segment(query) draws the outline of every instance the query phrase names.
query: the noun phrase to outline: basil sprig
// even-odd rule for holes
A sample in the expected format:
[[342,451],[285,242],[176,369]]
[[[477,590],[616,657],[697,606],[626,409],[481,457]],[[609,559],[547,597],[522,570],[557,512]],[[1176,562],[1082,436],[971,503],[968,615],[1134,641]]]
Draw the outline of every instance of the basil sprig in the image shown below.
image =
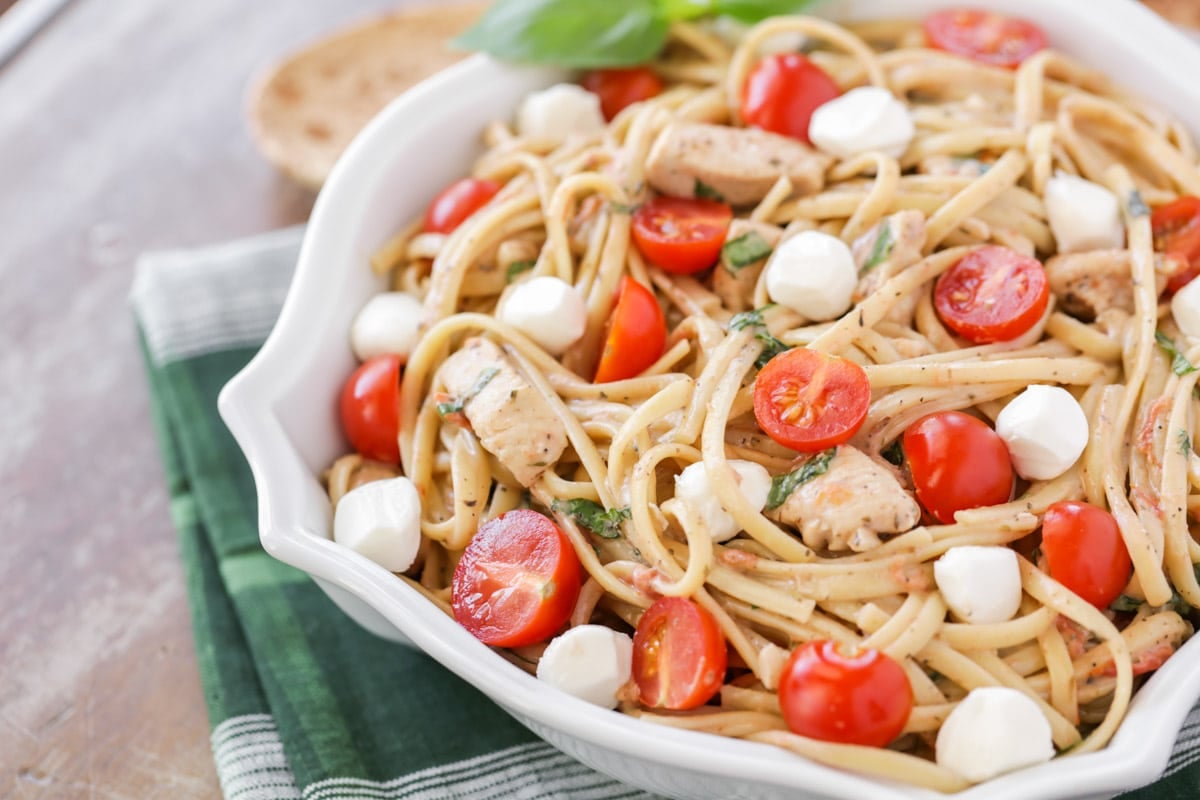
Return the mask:
[[615,508],[606,510],[603,506],[587,498],[575,498],[564,501],[555,500],[552,505],[553,510],[571,517],[580,525],[594,534],[605,539],[613,539],[621,537],[621,524],[631,518],[631,509],[627,507]]
[[671,23],[712,15],[726,15],[746,23],[754,23],[771,16],[799,12],[812,0],[496,0],[477,24],[456,39],[456,45],[465,49],[483,51],[503,61],[577,68],[636,65],[652,59],[663,47]]
[[728,241],[723,246],[721,252],[727,270],[735,275],[737,271],[766,258],[772,253],[773,248],[762,235],[752,230],[736,238]]

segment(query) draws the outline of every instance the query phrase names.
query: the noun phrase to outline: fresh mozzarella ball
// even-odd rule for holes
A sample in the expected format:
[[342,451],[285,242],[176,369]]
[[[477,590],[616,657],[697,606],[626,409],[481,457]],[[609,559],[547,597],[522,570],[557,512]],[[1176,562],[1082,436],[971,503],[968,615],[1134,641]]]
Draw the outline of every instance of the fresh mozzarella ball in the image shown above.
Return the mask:
[[1190,337],[1200,338],[1200,278],[1188,283],[1173,296],[1171,303],[1171,311],[1176,323],[1184,334]]
[[1125,235],[1120,213],[1120,204],[1116,195],[1103,186],[1072,175],[1060,173],[1046,183],[1044,200],[1049,221],[1059,252],[1066,252],[1122,248]]
[[591,134],[603,130],[606,125],[597,95],[574,84],[563,83],[532,93],[525,98],[517,112],[517,130],[520,135],[531,139],[559,144],[574,134]]
[[816,231],[806,231],[783,241],[772,254],[766,268],[766,289],[771,300],[794,310],[810,320],[825,321],[834,319],[849,310],[858,278],[856,265],[850,249],[845,243],[836,237]]
[[1018,610],[1022,597],[1021,581],[1017,557],[1014,551],[1002,546],[959,546],[951,548],[934,563],[935,580],[946,604],[957,616],[969,623],[983,624],[1004,622],[1012,618]]
[[1050,725],[1036,703],[1020,691],[1005,687],[983,687],[972,690],[955,708],[943,723],[936,740],[936,763],[970,781],[978,783],[1011,771],[1049,761],[1055,754]]
[[1007,446],[1014,467],[1020,476],[1028,480],[1048,480],[1059,476],[1073,465],[1081,455],[1088,442],[1089,428],[1085,413],[1071,393],[1061,387],[1033,385],[1014,398],[998,415],[995,426],[996,432]]
[[880,87],[867,86],[854,89],[818,107],[811,117],[808,131],[810,140],[821,150],[845,159],[863,153],[877,151],[898,159],[906,150],[914,135],[915,127],[906,105],[887,90]]
[[[703,523],[715,542],[725,542],[737,535],[740,529],[734,518],[721,506],[702,462],[696,462],[685,468],[676,478],[675,492],[678,499],[689,506]],[[771,477],[765,468],[756,463],[743,460],[730,460],[728,464],[738,478],[738,488],[750,506],[759,511],[765,506],[771,486]]]
[[421,532],[420,528],[421,506],[419,496],[413,483],[405,476],[363,484],[344,495],[337,504],[334,517],[334,540],[375,562],[392,572],[401,572],[409,568],[417,555]]
[[419,337],[419,329],[423,316],[423,307],[419,299],[405,292],[386,292],[372,297],[357,314],[351,326],[351,344],[353,352],[361,362],[382,355],[398,355],[405,361],[415,347]]
[[518,329],[551,354],[560,355],[579,339],[585,331],[587,314],[584,302],[574,287],[557,277],[543,276],[530,279],[514,286],[499,308],[498,319]]
[[631,675],[632,639],[627,635],[604,626],[587,624],[571,628],[550,642],[538,663],[536,674],[538,678],[563,691],[599,706],[612,709],[617,705],[619,689],[629,681]]

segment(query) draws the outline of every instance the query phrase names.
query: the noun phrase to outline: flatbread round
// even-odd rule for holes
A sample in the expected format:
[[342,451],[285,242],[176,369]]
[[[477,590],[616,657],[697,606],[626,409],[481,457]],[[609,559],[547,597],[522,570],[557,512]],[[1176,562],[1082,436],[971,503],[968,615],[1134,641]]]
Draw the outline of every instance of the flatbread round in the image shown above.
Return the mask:
[[480,17],[487,4],[475,2],[414,9],[361,24],[316,43],[275,66],[250,91],[248,114],[253,137],[267,159],[298,182],[315,189],[320,187],[338,157],[361,128],[390,101],[421,80],[465,57],[466,53],[451,49],[447,43]]

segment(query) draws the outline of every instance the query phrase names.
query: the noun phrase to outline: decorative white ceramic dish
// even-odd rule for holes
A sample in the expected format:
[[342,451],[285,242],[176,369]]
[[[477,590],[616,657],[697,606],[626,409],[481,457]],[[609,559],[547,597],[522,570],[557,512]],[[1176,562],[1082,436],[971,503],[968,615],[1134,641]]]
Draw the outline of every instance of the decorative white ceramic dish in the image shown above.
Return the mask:
[[[554,71],[511,68],[477,56],[425,82],[391,104],[358,137],[336,167],[316,202],[291,290],[276,327],[259,354],[222,392],[219,409],[250,462],[257,485],[261,539],[268,553],[309,573],[347,614],[375,634],[417,646],[482,691],[545,740],[587,764],[625,782],[674,798],[902,800],[939,797],[935,792],[875,780],[818,765],[769,746],[657,726],[599,708],[556,691],[507,663],[385,569],[330,541],[331,509],[316,476],[347,448],[337,422],[336,400],[342,381],[355,365],[347,334],[353,314],[383,285],[367,268],[368,258],[403,223],[418,216],[438,189],[465,173],[480,149],[480,134],[487,121],[509,117],[523,95],[563,77]],[[1037,20],[1055,46],[1098,68],[1182,118],[1194,133],[1200,133],[1200,48],[1132,0],[972,0],[965,5],[990,8]],[[1187,643],[1139,692],[1119,733],[1101,753],[1063,758],[977,786],[957,795],[964,800],[1100,798],[1149,782],[1163,770],[1184,717],[1200,695],[1200,639]],[[816,13],[840,19],[915,17],[957,3],[951,0],[841,0],[822,4]]]

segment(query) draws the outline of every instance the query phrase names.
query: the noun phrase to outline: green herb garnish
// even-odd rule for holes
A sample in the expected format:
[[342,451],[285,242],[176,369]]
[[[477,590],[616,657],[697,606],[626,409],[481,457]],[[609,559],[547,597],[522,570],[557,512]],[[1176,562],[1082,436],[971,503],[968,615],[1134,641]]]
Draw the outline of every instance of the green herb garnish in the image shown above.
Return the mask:
[[575,498],[564,501],[554,500],[551,510],[568,515],[584,528],[603,539],[615,539],[621,536],[621,524],[631,518],[631,511],[629,507],[617,508],[607,510],[599,504],[587,498]]
[[1188,430],[1181,428],[1177,433],[1177,444],[1178,450],[1181,455],[1188,455],[1192,449],[1191,437]]
[[739,313],[730,318],[729,329],[735,331],[754,328],[754,335],[763,345],[763,350],[754,363],[760,369],[776,356],[792,348],[774,336],[767,330],[762,314],[767,307]]
[[734,273],[752,264],[767,258],[771,253],[773,248],[761,234],[752,230],[738,237],[728,241],[723,245],[721,252],[723,263],[729,272]]
[[1174,342],[1168,337],[1160,331],[1156,331],[1155,336],[1156,342],[1166,353],[1172,357],[1172,361],[1171,368],[1175,375],[1180,376],[1186,375],[1199,369],[1192,364],[1180,351]]
[[1109,609],[1118,612],[1135,612],[1140,608],[1144,601],[1122,594],[1110,604]]
[[637,204],[627,204],[614,201],[611,201],[609,205],[610,208],[613,213],[621,215],[631,215],[637,210],[638,206]]
[[782,505],[798,487],[827,472],[829,466],[837,451],[836,447],[813,456],[797,469],[790,472],[773,478],[766,505],[766,510],[772,510]]
[[866,260],[860,270],[860,275],[870,271],[884,261],[891,253],[895,243],[890,224],[886,220],[880,224],[880,231]]
[[506,282],[510,283],[519,275],[536,267],[536,260],[522,260],[510,264],[506,272]]
[[1137,189],[1132,189],[1127,196],[1127,209],[1130,216],[1135,217],[1145,216],[1150,214],[1150,210]]
[[694,197],[698,199],[705,199],[720,202],[725,202],[724,196],[714,188],[706,184],[697,178],[695,181],[693,192]]
[[670,23],[712,15],[726,15],[751,24],[773,16],[797,12],[809,4],[810,0],[499,0],[492,4],[479,22],[455,41],[458,47],[486,52],[501,60],[579,68],[643,64],[658,54],[666,42]]
[[463,411],[465,405],[482,391],[491,380],[499,373],[499,368],[491,367],[482,371],[475,382],[465,395],[455,400],[437,404],[436,410],[443,418]]
[[888,462],[895,466],[899,467],[903,465],[905,456],[904,455],[901,439],[897,438],[889,445],[881,451],[880,455]]

